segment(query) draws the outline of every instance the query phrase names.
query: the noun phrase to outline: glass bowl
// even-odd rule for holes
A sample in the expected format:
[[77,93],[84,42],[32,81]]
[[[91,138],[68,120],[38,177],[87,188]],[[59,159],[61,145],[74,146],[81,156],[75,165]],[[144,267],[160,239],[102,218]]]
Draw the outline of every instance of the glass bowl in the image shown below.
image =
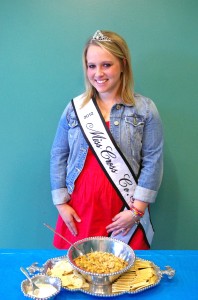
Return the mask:
[[[27,279],[21,282],[21,291],[23,292],[24,296],[34,299],[45,300],[50,300],[52,299],[60,292],[62,284],[60,279],[56,277],[51,277],[46,275],[40,274],[31,277],[35,284],[41,287],[40,292],[39,294],[35,293],[35,295],[31,295],[32,287],[30,281]],[[48,284],[52,286],[52,287],[56,289],[56,291],[52,291],[52,293],[48,294],[45,294],[45,292],[42,288],[42,285],[44,288],[46,284]],[[47,293],[50,291],[48,289]]]
[[[87,281],[93,286],[93,292],[101,288],[102,290],[106,286],[110,286],[112,282],[113,282],[122,274],[132,267],[135,261],[135,254],[132,248],[122,241],[107,237],[92,237],[90,238],[86,238],[75,243],[69,248],[67,254],[68,260],[73,267],[75,269],[82,274]],[[85,254],[96,251],[111,253],[116,256],[125,260],[128,264],[127,266],[119,271],[113,273],[105,274],[99,274],[86,271],[78,267],[75,263],[74,259],[78,257],[79,253],[75,246],[79,249]]]

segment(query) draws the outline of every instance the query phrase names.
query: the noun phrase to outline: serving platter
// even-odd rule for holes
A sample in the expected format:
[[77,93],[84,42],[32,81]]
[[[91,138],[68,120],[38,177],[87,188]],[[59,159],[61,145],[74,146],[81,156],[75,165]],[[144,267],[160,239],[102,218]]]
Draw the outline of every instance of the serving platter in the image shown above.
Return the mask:
[[[170,280],[175,274],[175,270],[168,266],[165,267],[165,270],[162,270],[156,265],[152,262],[141,258],[136,257],[136,261],[137,259],[144,262],[149,262],[153,268],[156,274],[156,279],[155,283],[149,285],[138,289],[134,291],[124,290],[118,292],[112,291],[112,285],[107,285],[106,287],[102,286],[97,286],[89,284],[89,287],[83,288],[72,288],[72,289],[62,285],[62,289],[67,291],[74,292],[80,292],[94,296],[105,297],[113,297],[122,295],[127,294],[136,294],[144,291],[159,285],[163,276],[167,275]],[[63,261],[67,261],[68,262],[67,256],[62,256],[54,258],[48,260],[44,263],[42,267],[38,267],[38,263],[33,263],[31,266],[27,267],[27,271],[28,270],[30,274],[34,274],[38,272],[42,274],[47,274],[48,270],[53,268],[57,262]]]

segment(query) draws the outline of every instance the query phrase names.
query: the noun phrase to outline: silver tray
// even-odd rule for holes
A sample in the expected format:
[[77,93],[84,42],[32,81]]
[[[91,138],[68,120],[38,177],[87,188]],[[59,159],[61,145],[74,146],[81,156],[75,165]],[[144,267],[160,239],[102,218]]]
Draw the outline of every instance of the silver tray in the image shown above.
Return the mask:
[[[136,291],[130,291],[112,292],[111,285],[104,287],[98,287],[97,289],[90,284],[89,288],[84,289],[82,288],[70,289],[66,287],[62,286],[62,289],[67,291],[74,292],[80,292],[94,296],[105,297],[113,297],[122,295],[127,294],[136,294],[154,287],[158,285],[162,279],[163,275],[167,275],[170,280],[175,274],[175,270],[168,266],[165,267],[165,270],[162,270],[156,265],[153,262],[149,261],[153,267],[156,273],[157,277],[157,281],[153,284],[150,285],[146,287],[144,287]],[[38,272],[42,274],[46,274],[48,269],[54,268],[53,267],[57,262],[61,260],[65,260],[68,261],[67,256],[62,256],[54,258],[48,260],[44,263],[42,267],[39,267],[37,262],[32,264],[31,266],[27,267],[28,272],[31,274]],[[137,257],[137,259],[144,261],[148,261],[148,260],[143,259]]]

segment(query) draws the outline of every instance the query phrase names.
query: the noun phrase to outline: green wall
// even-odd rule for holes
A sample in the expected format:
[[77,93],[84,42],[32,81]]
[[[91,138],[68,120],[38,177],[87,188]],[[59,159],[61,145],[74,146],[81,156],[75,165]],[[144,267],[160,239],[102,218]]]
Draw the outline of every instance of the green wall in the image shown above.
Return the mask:
[[197,120],[198,106],[198,46],[197,42],[198,22],[197,18],[198,4],[197,0],[63,0],[0,0],[0,161],[0,248],[52,248],[52,234],[43,225],[43,221],[55,226],[57,214],[56,209],[52,206],[49,179],[49,162],[50,150],[59,117],[68,101],[83,91],[83,80],[81,62],[81,55],[85,40],[98,29],[106,29],[118,32],[127,40],[131,51],[136,91],[153,99],[157,105],[163,121],[165,138],[165,166],[163,183],[156,204],[152,206],[151,211],[156,234],[153,243],[153,249],[198,249],[197,231],[198,193],[198,171],[197,138],[198,124]]

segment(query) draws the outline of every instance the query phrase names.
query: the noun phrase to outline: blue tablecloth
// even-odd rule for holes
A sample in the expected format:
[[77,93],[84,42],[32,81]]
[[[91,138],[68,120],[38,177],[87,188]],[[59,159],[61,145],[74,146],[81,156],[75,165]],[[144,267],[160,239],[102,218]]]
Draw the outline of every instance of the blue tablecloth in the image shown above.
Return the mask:
[[[86,300],[113,299],[117,300],[142,299],[169,299],[173,300],[186,299],[190,300],[193,299],[198,299],[198,251],[194,250],[183,250],[185,251],[177,250],[172,251],[170,250],[149,250],[145,251],[135,251],[136,256],[145,259],[152,261],[163,270],[168,265],[177,271],[175,275],[172,279],[168,279],[165,274],[158,285],[140,293],[131,295],[127,294],[114,297],[101,297],[89,295],[79,292],[72,292],[64,290],[56,296],[55,300],[81,299]],[[7,249],[5,250],[0,250],[0,300],[16,300],[31,299],[26,297],[25,298],[21,290],[21,283],[25,278],[20,270],[20,266],[28,267],[34,262],[38,262],[40,267],[49,259],[60,256],[65,255],[67,251],[53,250],[12,250]]]

